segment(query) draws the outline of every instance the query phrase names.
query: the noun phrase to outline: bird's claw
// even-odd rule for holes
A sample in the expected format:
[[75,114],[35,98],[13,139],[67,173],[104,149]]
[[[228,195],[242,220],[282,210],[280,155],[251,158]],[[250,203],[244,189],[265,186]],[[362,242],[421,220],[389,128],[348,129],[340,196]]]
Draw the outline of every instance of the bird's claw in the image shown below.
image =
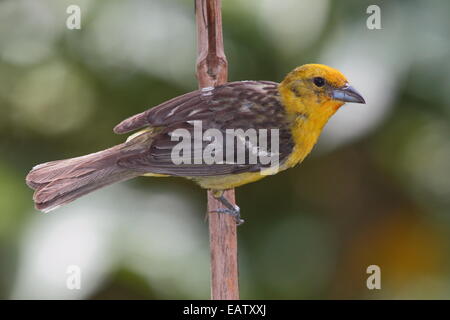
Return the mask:
[[241,219],[240,214],[240,209],[239,207],[235,205],[233,208],[234,209],[224,208],[219,208],[210,212],[215,213],[221,213],[228,214],[234,217],[237,225],[239,226],[240,225],[244,223],[244,219]]

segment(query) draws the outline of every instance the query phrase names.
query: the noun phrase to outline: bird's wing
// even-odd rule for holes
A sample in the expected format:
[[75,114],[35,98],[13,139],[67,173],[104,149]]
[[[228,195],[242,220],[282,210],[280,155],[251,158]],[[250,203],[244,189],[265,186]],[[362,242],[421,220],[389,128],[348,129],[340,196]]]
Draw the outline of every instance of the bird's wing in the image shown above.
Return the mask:
[[[114,131],[115,133],[122,134],[148,126],[152,126],[157,123],[162,123],[167,118],[174,115],[177,110],[182,110],[193,106],[194,105],[198,104],[201,91],[197,90],[174,98],[152,108],[123,120],[122,122],[115,126]],[[163,113],[163,117],[159,116]]]
[[[194,91],[188,93],[174,98],[143,112],[130,117],[124,120],[114,127],[114,132],[120,134],[132,131],[148,126],[157,127],[162,126],[166,126],[175,122],[193,120],[210,116],[216,111],[220,111],[224,105],[224,101],[228,105],[239,103],[239,99],[243,99],[248,98],[252,99],[256,98],[263,99],[278,95],[277,87],[278,83],[267,81],[239,81],[237,82],[231,82],[214,88],[210,87]],[[266,101],[258,101],[263,103]]]
[[[259,134],[259,129],[266,129],[267,134],[268,146],[263,152],[271,152],[271,129],[278,129],[279,139],[279,159],[281,163],[292,151],[293,143],[285,111],[280,102],[276,83],[263,81],[244,81],[229,83],[218,87],[195,91],[171,100],[145,112],[124,121],[116,127],[116,132],[124,132],[146,126],[158,128],[157,134],[153,134],[151,143],[146,151],[120,159],[118,163],[120,166],[138,171],[183,176],[209,176],[254,171],[264,168],[259,161],[252,161],[249,152],[257,153],[262,151],[248,141],[239,141],[230,130],[241,129],[245,134],[250,129]],[[233,141],[234,159],[229,159],[224,155],[221,160],[210,164],[204,162],[203,152],[211,142],[216,142],[224,152],[227,148],[227,136]],[[186,133],[191,146],[189,160],[176,165],[173,160],[173,152],[181,140],[176,137],[180,132]],[[203,136],[208,133],[207,129],[214,129],[221,134],[222,141],[217,141],[213,138],[206,142]],[[244,160],[236,158],[239,152],[245,152]],[[195,132],[201,124],[200,131]]]

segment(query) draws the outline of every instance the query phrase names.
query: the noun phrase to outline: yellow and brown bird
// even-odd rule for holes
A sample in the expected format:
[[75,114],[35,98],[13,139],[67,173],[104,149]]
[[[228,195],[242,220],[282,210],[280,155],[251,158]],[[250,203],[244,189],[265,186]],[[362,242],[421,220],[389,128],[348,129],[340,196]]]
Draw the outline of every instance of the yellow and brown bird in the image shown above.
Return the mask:
[[[209,129],[215,129],[227,136],[228,129],[241,129],[245,131],[249,129],[276,129],[278,133],[278,172],[294,166],[302,161],[311,151],[328,119],[346,102],[365,103],[363,98],[348,82],[345,76],[337,70],[320,64],[308,64],[299,67],[290,72],[281,83],[266,81],[245,81],[231,82],[212,88],[194,91],[172,99],[148,110],[124,120],[114,128],[114,133],[124,133],[143,128],[145,129],[130,136],[126,142],[102,151],[76,158],[53,161],[35,166],[26,177],[27,184],[36,191],[33,198],[37,209],[47,212],[106,185],[140,176],[179,176],[193,180],[203,188],[215,190],[217,196],[232,213],[238,216],[239,208],[231,206],[221,195],[222,191],[256,181],[266,176],[264,172],[265,168],[261,163],[228,161],[209,163],[194,158],[199,154],[194,148],[204,148],[208,142],[194,134],[194,124],[201,121],[203,133]],[[192,161],[184,163],[173,163],[173,149],[179,142],[172,135],[178,128],[191,134],[193,148],[190,154]],[[246,143],[245,148],[253,148]]]

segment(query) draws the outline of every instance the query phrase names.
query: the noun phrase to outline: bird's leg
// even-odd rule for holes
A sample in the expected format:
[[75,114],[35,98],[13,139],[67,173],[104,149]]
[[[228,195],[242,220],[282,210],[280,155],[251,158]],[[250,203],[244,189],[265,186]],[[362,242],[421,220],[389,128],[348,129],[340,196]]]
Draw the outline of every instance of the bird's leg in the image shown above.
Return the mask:
[[240,209],[237,205],[233,205],[229,200],[224,197],[224,191],[222,190],[212,190],[212,194],[214,198],[222,203],[226,208],[219,208],[216,210],[210,212],[217,213],[223,213],[231,215],[235,218],[236,222],[237,225],[241,225],[244,221],[240,216]]

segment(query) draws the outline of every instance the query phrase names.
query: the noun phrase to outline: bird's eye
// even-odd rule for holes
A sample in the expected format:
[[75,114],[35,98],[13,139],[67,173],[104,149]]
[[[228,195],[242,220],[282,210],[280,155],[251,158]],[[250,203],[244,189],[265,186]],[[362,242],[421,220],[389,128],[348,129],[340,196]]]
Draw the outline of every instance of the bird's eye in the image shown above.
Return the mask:
[[314,84],[318,87],[320,87],[324,86],[325,82],[324,78],[320,77],[315,77],[313,80]]

